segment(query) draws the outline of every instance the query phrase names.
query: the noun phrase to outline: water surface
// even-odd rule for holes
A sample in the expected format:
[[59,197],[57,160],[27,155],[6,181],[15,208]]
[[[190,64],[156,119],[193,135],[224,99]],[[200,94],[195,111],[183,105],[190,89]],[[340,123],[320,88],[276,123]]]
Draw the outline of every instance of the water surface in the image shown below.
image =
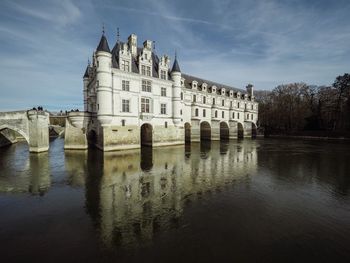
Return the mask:
[[97,150],[81,151],[64,151],[62,139],[56,139],[50,143],[49,153],[30,154],[25,142],[0,149],[0,240],[1,262],[111,262],[294,262],[298,261],[349,262],[350,258],[350,145],[336,142],[285,140],[249,140],[200,144],[152,149],[144,147],[141,152],[135,151],[104,153]]

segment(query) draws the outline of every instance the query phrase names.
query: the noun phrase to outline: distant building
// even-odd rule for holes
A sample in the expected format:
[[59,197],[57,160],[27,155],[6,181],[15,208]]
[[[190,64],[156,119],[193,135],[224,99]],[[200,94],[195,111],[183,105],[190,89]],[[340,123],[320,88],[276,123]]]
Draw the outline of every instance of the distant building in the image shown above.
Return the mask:
[[83,78],[84,86],[84,112],[69,112],[69,127],[82,129],[87,139],[78,138],[79,131],[66,130],[66,148],[86,148],[88,141],[104,151],[139,148],[141,144],[157,146],[182,144],[186,141],[215,140],[223,138],[253,137],[255,133],[258,114],[258,103],[254,101],[253,85],[248,85],[245,90],[216,83],[182,73],[176,55],[172,67],[170,67],[170,58],[165,55],[158,57],[152,46],[152,41],[148,40],[144,41],[142,48],[137,45],[137,37],[134,33],[129,36],[127,42],[117,42],[111,50],[104,33],[92,58],[92,64],[87,67]]

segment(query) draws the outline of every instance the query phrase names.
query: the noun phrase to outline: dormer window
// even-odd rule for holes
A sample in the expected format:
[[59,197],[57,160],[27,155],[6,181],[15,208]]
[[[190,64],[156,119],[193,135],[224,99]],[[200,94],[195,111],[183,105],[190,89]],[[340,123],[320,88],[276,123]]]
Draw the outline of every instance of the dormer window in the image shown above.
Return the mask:
[[161,79],[166,80],[166,71],[165,70],[161,70],[161,74],[159,75],[161,75]]
[[130,71],[130,62],[127,60],[122,60],[121,63],[121,70],[128,72]]
[[147,54],[144,54],[145,60],[147,60],[148,59]]
[[151,76],[151,67],[149,66],[141,65],[141,73],[142,75]]

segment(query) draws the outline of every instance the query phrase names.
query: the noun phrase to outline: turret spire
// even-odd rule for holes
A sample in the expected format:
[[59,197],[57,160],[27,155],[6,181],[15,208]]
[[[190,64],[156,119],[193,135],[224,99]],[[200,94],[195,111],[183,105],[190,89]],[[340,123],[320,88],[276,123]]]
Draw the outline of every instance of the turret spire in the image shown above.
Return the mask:
[[181,72],[177,59],[177,53],[175,50],[175,58],[173,66],[171,72]]
[[96,50],[97,52],[100,51],[109,52],[110,54],[110,49],[108,43],[108,42],[105,36],[105,28],[103,24],[102,34],[101,39],[98,46]]

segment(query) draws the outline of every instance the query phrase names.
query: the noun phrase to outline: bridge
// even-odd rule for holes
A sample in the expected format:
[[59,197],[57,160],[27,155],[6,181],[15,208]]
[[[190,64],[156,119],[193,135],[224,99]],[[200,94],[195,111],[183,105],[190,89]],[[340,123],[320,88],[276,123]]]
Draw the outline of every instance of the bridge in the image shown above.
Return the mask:
[[29,146],[29,151],[38,153],[41,152],[48,151],[49,147],[49,113],[44,111],[34,110],[23,110],[25,111],[0,112],[0,146],[5,146],[3,145],[14,143],[17,141],[17,137],[16,133],[20,134],[25,140]]

